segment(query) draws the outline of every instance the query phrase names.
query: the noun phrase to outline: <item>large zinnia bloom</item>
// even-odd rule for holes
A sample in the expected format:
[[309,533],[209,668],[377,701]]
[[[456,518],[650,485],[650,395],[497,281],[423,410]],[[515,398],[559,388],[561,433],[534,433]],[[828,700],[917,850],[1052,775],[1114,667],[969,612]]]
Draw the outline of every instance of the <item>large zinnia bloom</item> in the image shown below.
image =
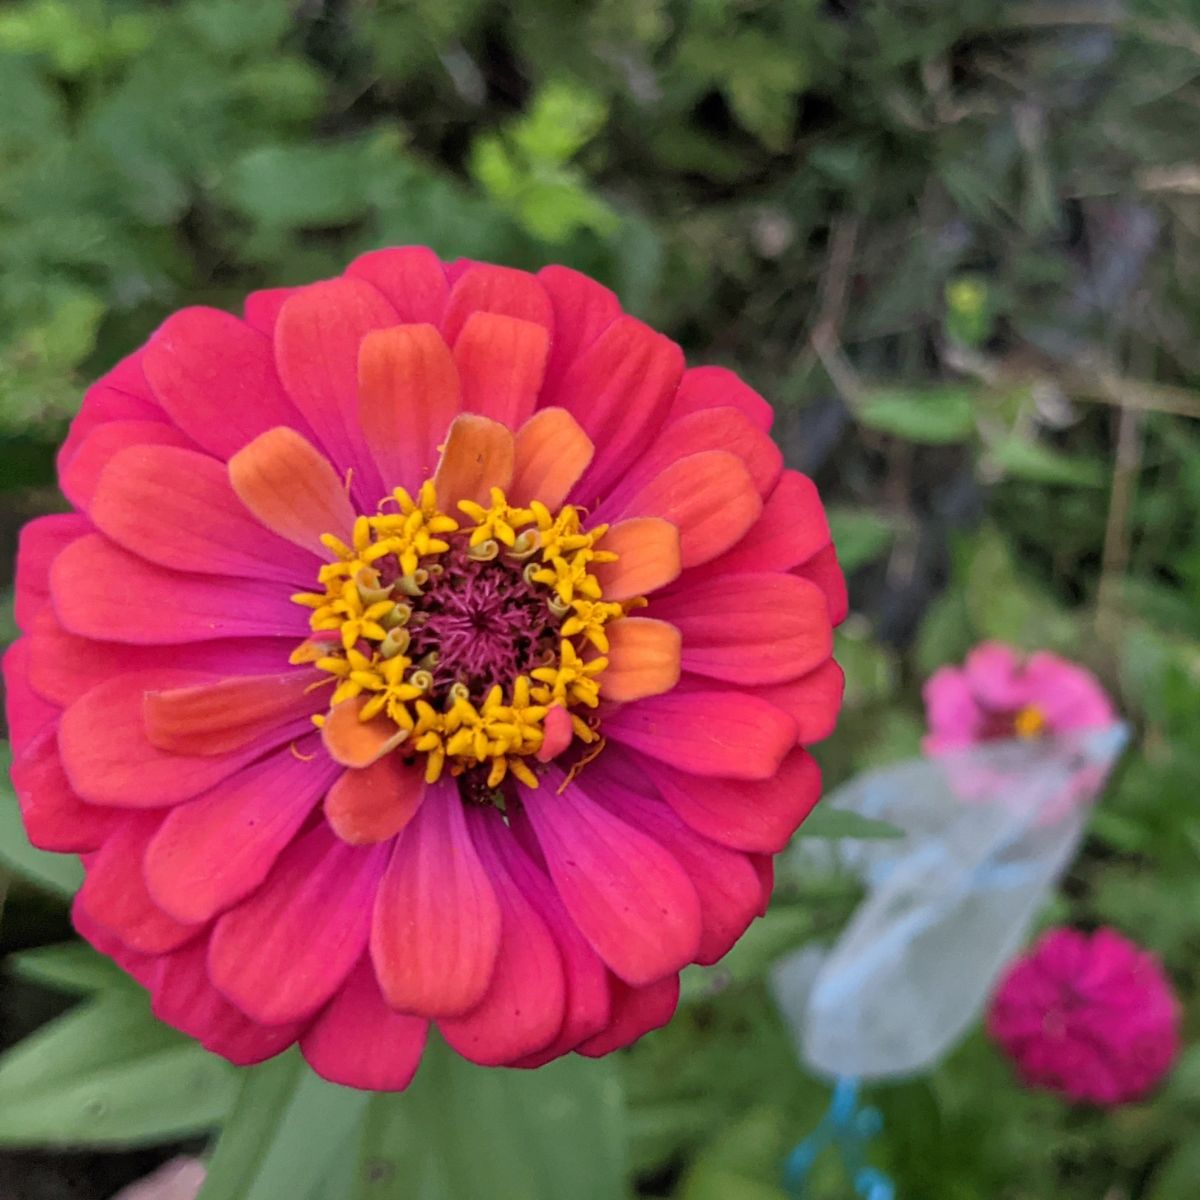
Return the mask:
[[5,658],[17,788],[31,840],[45,848],[82,854],[87,877],[73,910],[78,930],[146,984],[158,1015],[236,1062],[258,1061],[297,1041],[317,1072],[353,1087],[403,1088],[415,1070],[431,1019],[454,1048],[477,1063],[531,1065],[572,1050],[595,1056],[628,1042],[671,1016],[684,964],[718,960],[768,902],[772,859],[818,799],[819,773],[803,745],[830,732],[841,694],[830,629],[844,614],[846,592],[812,482],[782,467],[765,401],[723,368],[686,369],[678,346],[622,312],[610,291],[562,267],[531,274],[406,249],[367,254],[337,279],[250,296],[243,320],[206,308],[183,310],[89,391],[60,456],[60,481],[74,511],[33,521],[22,537],[16,597],[22,637]]
[[1110,1106],[1142,1098],[1162,1080],[1179,1053],[1180,1006],[1158,959],[1110,928],[1102,928],[1091,934],[1061,927],[1047,932],[1037,944],[1011,966],[998,986],[988,1017],[988,1032],[1013,1061],[1023,1081],[1030,1087],[1051,1091],[1074,1101]]

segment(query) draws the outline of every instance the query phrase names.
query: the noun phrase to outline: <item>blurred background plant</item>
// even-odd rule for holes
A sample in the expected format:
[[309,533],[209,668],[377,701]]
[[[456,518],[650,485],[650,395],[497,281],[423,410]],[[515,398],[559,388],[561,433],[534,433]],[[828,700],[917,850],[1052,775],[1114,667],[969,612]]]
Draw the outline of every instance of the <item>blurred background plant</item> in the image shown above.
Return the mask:
[[[821,754],[829,782],[918,749],[921,680],[984,637],[1061,651],[1096,669],[1135,728],[1135,744],[1095,817],[1083,853],[1044,919],[1125,928],[1161,955],[1189,1005],[1185,1055],[1167,1087],[1150,1101],[1104,1115],[1020,1091],[993,1049],[976,1035],[930,1078],[872,1092],[886,1125],[874,1153],[904,1196],[930,1200],[1192,1200],[1200,1174],[1200,1044],[1195,1044],[1200,976],[1200,524],[1200,2],[1192,0],[462,0],[11,0],[0,9],[0,562],[8,564],[21,521],[58,505],[52,453],[87,381],[141,341],[170,310],[194,302],[234,308],[246,290],[331,275],[360,250],[402,242],[522,266],[564,261],[615,287],[630,310],[679,339],[693,360],[731,364],[774,402],[789,464],[814,474],[828,500],[854,603],[838,651],[849,676],[845,719]],[[612,1137],[641,1195],[704,1200],[779,1199],[781,1160],[823,1111],[828,1089],[804,1076],[765,995],[764,972],[777,953],[835,930],[854,894],[837,876],[782,879],[775,905],[724,965],[690,980],[679,1017],[615,1063],[625,1093],[626,1135]],[[0,1195],[28,1199],[105,1196],[221,1122],[237,1089],[219,1063],[165,1034],[76,1059],[54,1077],[48,1049],[0,1066]],[[140,1011],[139,994],[75,951],[29,951],[66,937],[63,867],[26,853],[5,800],[0,1045],[12,1045],[71,1002],[53,988],[100,993],[40,1036],[87,1048],[89,1015],[102,1005]],[[349,1195],[400,1196],[401,1133],[374,1132]],[[169,1141],[171,1148],[83,1157],[45,1142],[108,1148]],[[834,1167],[811,1183],[816,1200],[851,1194]],[[508,1135],[504,1125],[482,1128],[472,1152],[486,1158]],[[250,1152],[287,1158],[270,1129],[256,1128]],[[547,1113],[570,1092],[570,1073],[546,1083]],[[294,1194],[271,1175],[252,1196]],[[14,634],[6,597],[0,639]]]

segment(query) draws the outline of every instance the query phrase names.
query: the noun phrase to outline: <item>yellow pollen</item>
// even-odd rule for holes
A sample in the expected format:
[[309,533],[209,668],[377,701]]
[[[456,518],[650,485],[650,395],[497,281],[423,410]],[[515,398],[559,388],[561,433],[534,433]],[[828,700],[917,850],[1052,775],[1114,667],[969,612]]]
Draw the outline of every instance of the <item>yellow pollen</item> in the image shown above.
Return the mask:
[[[334,686],[330,707],[357,699],[360,721],[388,719],[401,731],[397,753],[423,756],[426,781],[481,767],[484,787],[495,790],[510,773],[528,787],[538,786],[535,757],[545,741],[545,718],[552,706],[594,711],[600,698],[598,678],[608,665],[608,626],[645,601],[607,602],[592,567],[617,559],[617,554],[597,548],[608,526],[584,529],[581,509],[569,504],[554,512],[535,499],[527,508],[510,505],[502,488],[491,488],[488,505],[461,500],[457,518],[440,510],[433,481],[426,481],[414,496],[399,487],[379,505],[377,514],[356,517],[349,544],[328,533],[320,539],[331,557],[318,573],[318,590],[292,595],[292,601],[309,609],[311,636],[291,654],[293,664],[310,664]],[[545,596],[547,629],[556,630],[559,644],[526,673],[475,696],[463,679],[435,689],[436,650],[414,662],[409,645],[421,646],[422,598],[446,570],[443,560],[456,545],[472,569],[517,572],[535,596]],[[572,768],[575,773],[602,749],[595,716],[571,712],[571,729],[580,742],[592,747]],[[322,728],[326,715],[318,715],[313,723]]]
[[1027,705],[1017,712],[1013,720],[1014,731],[1019,738],[1026,739],[1033,739],[1045,732],[1046,724],[1046,717],[1041,708],[1035,705]]

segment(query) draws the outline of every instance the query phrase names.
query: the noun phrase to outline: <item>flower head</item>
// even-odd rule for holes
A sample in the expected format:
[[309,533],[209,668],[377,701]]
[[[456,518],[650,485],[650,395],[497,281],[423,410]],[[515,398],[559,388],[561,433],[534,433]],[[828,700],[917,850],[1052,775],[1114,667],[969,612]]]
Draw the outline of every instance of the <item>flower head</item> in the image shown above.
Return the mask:
[[610,291],[555,266],[534,275],[407,248],[364,255],[336,280],[249,296],[243,320],[207,308],[181,311],[89,391],[60,455],[60,479],[73,511],[32,522],[21,537],[16,608],[23,636],[5,658],[16,785],[32,841],[83,857],[87,878],[73,910],[77,929],[149,987],[157,1014],[236,1062],[258,1061],[297,1041],[318,1072],[354,1087],[403,1088],[417,1066],[430,1020],[458,1052],[478,1063],[532,1065],[570,1051],[601,1055],[665,1021],[674,1009],[682,966],[719,959],[767,902],[771,860],[817,800],[820,776],[803,746],[830,732],[842,694],[830,633],[845,611],[845,589],[814,485],[781,465],[765,401],[723,368],[686,369],[676,345],[622,312]]
[[974,648],[960,667],[942,667],[926,683],[924,691],[928,730],[924,743],[927,753],[940,754],[1000,739],[1035,739],[1044,735],[1107,726],[1116,719],[1111,703],[1095,677],[1084,668],[1043,650],[1025,658],[1009,646],[989,641]]
[[1023,1081],[1030,1087],[1051,1091],[1074,1101],[1110,1106],[1142,1098],[1164,1077],[1178,1053],[1180,1013],[1171,985],[1157,959],[1112,929],[1102,928],[1091,934],[1060,927],[1045,934],[1035,946],[1010,967],[998,987],[988,1017],[989,1033],[1014,1063]]

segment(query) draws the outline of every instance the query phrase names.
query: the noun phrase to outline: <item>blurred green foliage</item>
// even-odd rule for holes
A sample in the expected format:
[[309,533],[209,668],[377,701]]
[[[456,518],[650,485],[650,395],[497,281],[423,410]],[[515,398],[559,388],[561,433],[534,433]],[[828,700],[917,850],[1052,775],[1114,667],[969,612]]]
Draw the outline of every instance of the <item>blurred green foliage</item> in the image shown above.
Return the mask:
[[[921,680],[986,636],[1063,651],[1098,670],[1135,728],[1135,740],[1049,919],[1114,923],[1162,953],[1188,1004],[1188,1043],[1195,1043],[1200,962],[1200,741],[1200,178],[1200,2],[1190,0],[506,0],[10,0],[0,7],[0,538],[9,546],[22,519],[53,506],[51,453],[86,384],[184,303],[235,307],[246,290],[322,278],[368,247],[406,242],[522,266],[565,261],[617,288],[629,308],[680,340],[694,360],[731,363],[773,401],[787,458],[820,482],[853,584],[854,611],[839,637],[848,683],[845,720],[821,753],[830,783],[918,748]],[[762,984],[773,955],[836,929],[854,897],[837,878],[784,882],[770,915],[719,969],[687,978],[681,1017],[621,1059],[640,1193],[696,1200],[778,1200],[781,1157],[820,1117],[826,1091],[801,1073]],[[1104,1116],[1024,1093],[978,1036],[930,1078],[874,1094],[887,1119],[877,1156],[906,1196],[929,1200],[1191,1200],[1196,1195],[1200,1054],[1193,1044],[1168,1087],[1151,1101]],[[54,939],[64,927],[52,890],[70,882],[22,849],[6,825],[4,860],[14,870],[1,949]],[[850,1195],[831,1165],[813,1183],[816,1200]],[[229,1099],[215,1076],[206,1121]],[[0,1004],[0,1036],[22,1025]],[[163,1129],[189,1126],[168,1109]]]

